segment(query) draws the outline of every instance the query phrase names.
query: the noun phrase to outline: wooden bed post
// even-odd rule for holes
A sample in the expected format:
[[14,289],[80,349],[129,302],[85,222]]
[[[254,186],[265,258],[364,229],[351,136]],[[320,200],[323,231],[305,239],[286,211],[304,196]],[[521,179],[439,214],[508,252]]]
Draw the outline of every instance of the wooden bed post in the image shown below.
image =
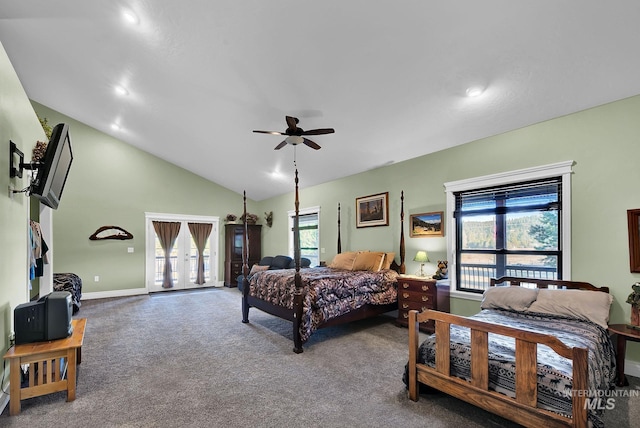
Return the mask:
[[243,216],[244,220],[243,235],[243,245],[242,249],[243,271],[241,280],[243,288],[242,313],[242,323],[249,323],[248,317],[249,307],[248,301],[249,289],[249,284],[247,280],[248,274],[249,273],[248,266],[248,234],[246,201],[246,190],[243,193]]
[[401,210],[400,217],[401,223],[400,221],[401,226],[400,235],[400,264],[399,269],[397,273],[404,274],[406,270],[405,263],[405,252],[404,229],[404,193],[405,192],[401,191]]
[[295,270],[295,275],[294,279],[295,289],[294,296],[293,327],[294,353],[303,353],[300,329],[303,308],[302,302],[303,294],[302,282],[300,272],[300,252],[299,229],[299,202],[298,183],[299,183],[297,166],[295,172],[295,203],[294,232],[294,248]]
[[417,320],[417,310],[409,310],[409,325],[412,326],[409,333],[409,350],[408,373],[408,378],[407,380],[408,384],[409,398],[413,401],[418,401],[419,387],[417,377],[416,364],[418,360],[419,338],[419,326]]
[[337,248],[337,254],[340,254],[341,252],[341,240],[340,223],[341,219],[340,218],[340,203],[338,203],[338,216],[337,221],[338,229]]

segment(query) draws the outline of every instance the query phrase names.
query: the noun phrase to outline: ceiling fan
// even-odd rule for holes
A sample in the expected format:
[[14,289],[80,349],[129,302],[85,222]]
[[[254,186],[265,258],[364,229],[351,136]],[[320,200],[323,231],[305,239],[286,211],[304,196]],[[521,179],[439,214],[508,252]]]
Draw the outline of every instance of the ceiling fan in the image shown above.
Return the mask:
[[275,135],[287,135],[286,139],[276,146],[274,150],[278,150],[288,144],[295,146],[302,143],[316,150],[322,148],[318,144],[304,137],[308,135],[317,135],[330,134],[336,131],[332,128],[327,128],[308,130],[306,131],[298,127],[299,120],[296,117],[286,116],[286,121],[288,128],[283,132],[254,130],[255,133],[263,133]]

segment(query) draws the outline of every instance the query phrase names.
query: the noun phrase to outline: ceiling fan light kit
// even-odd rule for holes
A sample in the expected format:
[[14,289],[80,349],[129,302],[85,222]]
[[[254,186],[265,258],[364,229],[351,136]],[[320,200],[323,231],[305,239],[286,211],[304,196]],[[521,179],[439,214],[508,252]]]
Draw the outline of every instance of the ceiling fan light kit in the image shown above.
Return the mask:
[[304,142],[304,138],[300,136],[290,136],[285,139],[286,143],[292,145],[296,145],[300,144]]
[[285,119],[288,126],[284,132],[254,130],[255,133],[263,133],[275,135],[285,135],[288,137],[274,148],[274,150],[278,150],[288,144],[295,146],[300,144],[304,144],[316,150],[322,148],[318,144],[304,137],[306,135],[319,135],[330,134],[336,131],[332,128],[315,129],[306,131],[298,127],[299,119],[291,116],[286,116]]

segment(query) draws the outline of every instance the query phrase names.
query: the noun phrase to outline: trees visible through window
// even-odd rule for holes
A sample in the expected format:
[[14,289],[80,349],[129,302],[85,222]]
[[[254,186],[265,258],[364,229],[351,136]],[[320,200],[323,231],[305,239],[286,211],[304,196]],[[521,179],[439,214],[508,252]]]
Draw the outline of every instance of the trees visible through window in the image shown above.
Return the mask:
[[[319,228],[319,221],[320,209],[318,207],[300,210],[299,217],[299,229],[300,251],[300,256],[310,259],[312,266],[318,266],[320,261]],[[293,225],[293,220],[295,213],[291,210],[289,213],[289,247],[290,256],[294,258]]]
[[456,203],[457,248],[458,290],[482,292],[486,288],[491,277],[510,276],[560,279],[562,274],[561,251],[559,244],[559,221],[562,192],[561,178],[555,178],[547,180],[521,183],[504,186],[459,192],[455,193]]
[[572,161],[459,181],[445,184],[447,196],[447,219],[450,232],[447,241],[448,252],[452,259],[449,265],[452,292],[482,293],[488,286],[490,278],[505,276],[550,279],[570,279],[570,181]]

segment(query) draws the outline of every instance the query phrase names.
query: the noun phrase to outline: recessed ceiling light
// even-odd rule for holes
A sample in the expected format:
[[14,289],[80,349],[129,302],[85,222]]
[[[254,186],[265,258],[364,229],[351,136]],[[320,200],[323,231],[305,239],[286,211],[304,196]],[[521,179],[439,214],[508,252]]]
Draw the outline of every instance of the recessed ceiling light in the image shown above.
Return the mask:
[[278,167],[276,167],[272,172],[268,173],[271,178],[275,180],[281,181],[285,179],[285,175],[280,171]]
[[114,122],[111,126],[111,128],[115,131],[119,131],[121,128],[119,124],[115,123]]
[[473,87],[469,87],[466,91],[467,96],[470,97],[475,97],[479,96],[484,92],[485,88],[480,86],[471,86]]
[[139,23],[139,19],[137,15],[131,11],[130,10],[127,10],[123,11],[123,16],[126,21],[134,25]]
[[129,92],[125,87],[118,85],[116,85],[115,88],[116,93],[122,96],[126,96],[130,93]]

